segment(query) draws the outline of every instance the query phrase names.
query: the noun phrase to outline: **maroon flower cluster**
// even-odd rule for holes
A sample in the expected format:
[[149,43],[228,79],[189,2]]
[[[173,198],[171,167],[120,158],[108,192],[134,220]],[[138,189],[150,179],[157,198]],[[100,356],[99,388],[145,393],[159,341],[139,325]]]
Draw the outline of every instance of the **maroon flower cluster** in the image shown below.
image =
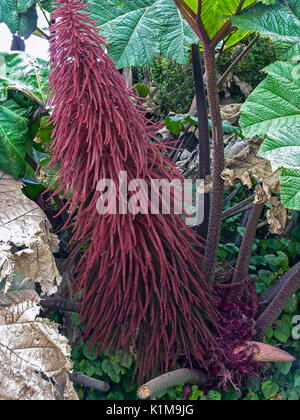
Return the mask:
[[132,92],[128,89],[122,76],[106,53],[107,45],[99,33],[94,21],[87,16],[85,3],[74,0],[62,0],[56,3],[53,15],[51,50],[52,72],[50,79],[51,104],[54,108],[52,119],[54,126],[52,148],[52,167],[60,166],[56,184],[56,193],[64,197],[70,216],[68,222],[73,224],[73,241],[76,245],[74,255],[82,250],[84,245],[88,245],[75,270],[74,288],[77,294],[81,293],[82,307],[82,318],[85,323],[85,336],[98,346],[98,350],[136,352],[139,381],[174,367],[178,361],[184,361],[189,365],[207,367],[216,356],[216,341],[210,330],[217,331],[219,317],[215,298],[211,289],[203,277],[201,267],[202,255],[199,251],[201,244],[179,215],[116,214],[98,215],[96,205],[100,194],[97,190],[97,184],[102,179],[112,179],[118,187],[120,171],[127,171],[128,180],[143,179],[150,187],[152,179],[165,179],[170,181],[181,177],[174,165],[163,156],[167,146],[155,137],[158,126],[146,118],[145,111],[136,105]]

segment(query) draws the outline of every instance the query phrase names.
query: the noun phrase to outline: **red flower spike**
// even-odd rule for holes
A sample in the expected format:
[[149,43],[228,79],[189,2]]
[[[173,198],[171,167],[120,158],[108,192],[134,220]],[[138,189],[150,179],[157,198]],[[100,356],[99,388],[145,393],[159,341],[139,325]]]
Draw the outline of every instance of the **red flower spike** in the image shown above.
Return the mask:
[[[121,214],[101,216],[97,213],[96,205],[100,195],[96,190],[98,182],[102,179],[111,179],[119,186],[119,171],[127,171],[128,182],[134,179],[144,179],[150,188],[152,179],[182,179],[175,166],[162,155],[167,146],[154,136],[159,127],[147,119],[144,110],[134,105],[132,92],[127,88],[124,80],[105,51],[107,44],[99,34],[94,21],[87,16],[85,3],[74,0],[62,0],[54,4],[51,49],[52,73],[50,79],[51,105],[55,107],[51,118],[54,125],[51,166],[60,165],[56,186],[67,202],[66,207],[70,213],[69,223],[74,220],[73,241],[77,243],[74,255],[88,242],[89,245],[75,270],[75,293],[82,292],[82,318],[86,323],[84,335],[93,344],[98,343],[98,350],[135,351],[137,356],[137,370],[139,382],[156,375],[159,370],[166,372],[180,361],[196,367],[207,368],[217,357],[216,341],[211,331],[218,331],[219,316],[213,291],[203,277],[200,266],[203,256],[198,250],[202,245],[196,238],[194,233],[177,214],[163,215]],[[173,206],[176,199],[174,192],[172,198]]]

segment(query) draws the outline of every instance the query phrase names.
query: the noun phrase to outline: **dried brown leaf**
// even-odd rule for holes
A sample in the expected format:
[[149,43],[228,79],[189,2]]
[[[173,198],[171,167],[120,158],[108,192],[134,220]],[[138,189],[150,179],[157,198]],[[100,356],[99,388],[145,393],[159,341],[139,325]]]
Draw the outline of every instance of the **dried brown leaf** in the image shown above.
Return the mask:
[[237,123],[240,117],[240,112],[242,104],[240,103],[231,103],[233,104],[222,105],[220,108],[222,121],[228,122],[228,123],[233,125]]
[[70,359],[70,348],[66,338],[59,334],[57,325],[48,320],[36,318],[40,310],[39,303],[39,297],[34,290],[21,290],[0,295],[0,318],[1,322],[0,329],[0,400],[74,400],[78,399],[67,372],[71,370],[73,365]]
[[46,216],[39,207],[22,193],[22,183],[13,179],[13,178],[0,172],[0,281],[0,292],[6,292],[10,289],[14,274],[17,273],[28,279],[36,283],[40,283],[43,293],[50,295],[56,293],[57,287],[61,282],[61,278],[55,263],[53,252],[57,252],[58,248],[58,240],[56,236],[50,232],[51,226]]

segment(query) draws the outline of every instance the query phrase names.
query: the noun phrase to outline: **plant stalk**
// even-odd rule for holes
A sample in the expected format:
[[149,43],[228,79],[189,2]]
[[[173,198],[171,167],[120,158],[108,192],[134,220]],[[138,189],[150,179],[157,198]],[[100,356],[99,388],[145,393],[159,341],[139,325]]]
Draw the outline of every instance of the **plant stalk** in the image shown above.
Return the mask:
[[241,53],[232,63],[222,76],[220,78],[218,81],[218,86],[220,87],[227,78],[228,76],[233,70],[242,60],[250,51],[254,45],[258,40],[260,37],[258,34]]
[[[199,179],[205,180],[210,174],[210,167],[211,163],[210,156],[210,137],[208,119],[208,114],[206,100],[206,94],[205,90],[199,45],[195,43],[192,47],[192,57],[195,88],[198,120],[199,154]],[[204,194],[204,220],[200,227],[198,232],[201,237],[206,240],[207,239],[208,231],[210,207],[210,194]]]
[[268,330],[278,318],[291,297],[295,294],[298,289],[300,285],[300,261],[286,273],[282,277],[279,284],[281,287],[276,288],[276,295],[272,301],[258,319],[256,323],[257,339],[260,340],[264,339],[265,335]]
[[223,221],[247,210],[252,208],[254,205],[253,201],[254,201],[255,196],[253,194],[252,196],[246,199],[230,208],[224,211],[222,215],[222,221]]
[[204,265],[204,273],[208,281],[212,284],[214,283],[216,263],[217,259],[218,248],[221,230],[224,183],[222,177],[222,173],[224,169],[224,153],[223,132],[218,93],[215,54],[215,49],[208,44],[203,43],[203,48],[207,80],[207,91],[212,123],[213,151],[213,160],[214,164],[213,173],[213,188],[208,235]]
[[86,387],[96,390],[96,391],[107,392],[110,390],[110,385],[107,383],[103,381],[97,380],[95,379],[80,373],[72,372],[73,373],[68,372],[69,377],[71,381]]
[[241,283],[245,283],[249,272],[249,268],[253,245],[256,235],[257,227],[264,208],[264,204],[256,203],[253,207],[246,228],[242,242],[239,254],[237,263],[234,274],[233,280],[233,284]]
[[43,297],[40,303],[43,308],[61,310],[59,311],[68,312],[80,313],[81,307],[80,303],[78,302],[73,302],[69,300],[63,298],[57,297]]
[[138,389],[138,398],[144,399],[155,396],[155,394],[168,388],[173,387],[177,385],[186,384],[196,385],[200,386],[205,384],[208,380],[206,376],[203,372],[197,370],[193,370],[185,368],[170,372],[163,375],[152,380]]

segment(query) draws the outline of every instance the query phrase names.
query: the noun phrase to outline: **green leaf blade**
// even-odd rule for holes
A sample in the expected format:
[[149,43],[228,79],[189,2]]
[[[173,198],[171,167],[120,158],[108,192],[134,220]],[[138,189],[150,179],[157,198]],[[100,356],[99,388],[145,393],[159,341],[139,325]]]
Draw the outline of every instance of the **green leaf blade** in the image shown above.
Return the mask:
[[178,63],[183,64],[188,62],[190,44],[199,42],[196,35],[179,13],[173,0],[141,0],[135,1],[129,0],[122,2],[116,4],[115,0],[92,1],[89,6],[88,11],[90,16],[96,20],[101,30],[102,35],[107,39],[110,47],[108,52],[110,56],[116,63],[118,68],[134,66],[150,66],[160,53],[167,58],[171,58]]
[[282,204],[286,207],[290,209],[296,210],[300,211],[300,170],[284,169],[280,177],[282,191],[281,192]]
[[278,2],[272,6],[268,6],[261,4],[257,4],[252,8],[243,12],[240,16],[232,16],[233,24],[238,26],[242,31],[251,30],[259,33],[263,36],[270,38],[273,42],[277,51],[279,57],[283,60],[288,60],[300,54],[300,5],[298,0],[290,0],[283,2]]
[[14,100],[8,100],[0,103],[0,169],[12,175],[16,178],[23,176],[25,172],[26,160],[25,161],[26,153],[26,142],[29,140],[28,119],[22,116],[24,111]]

